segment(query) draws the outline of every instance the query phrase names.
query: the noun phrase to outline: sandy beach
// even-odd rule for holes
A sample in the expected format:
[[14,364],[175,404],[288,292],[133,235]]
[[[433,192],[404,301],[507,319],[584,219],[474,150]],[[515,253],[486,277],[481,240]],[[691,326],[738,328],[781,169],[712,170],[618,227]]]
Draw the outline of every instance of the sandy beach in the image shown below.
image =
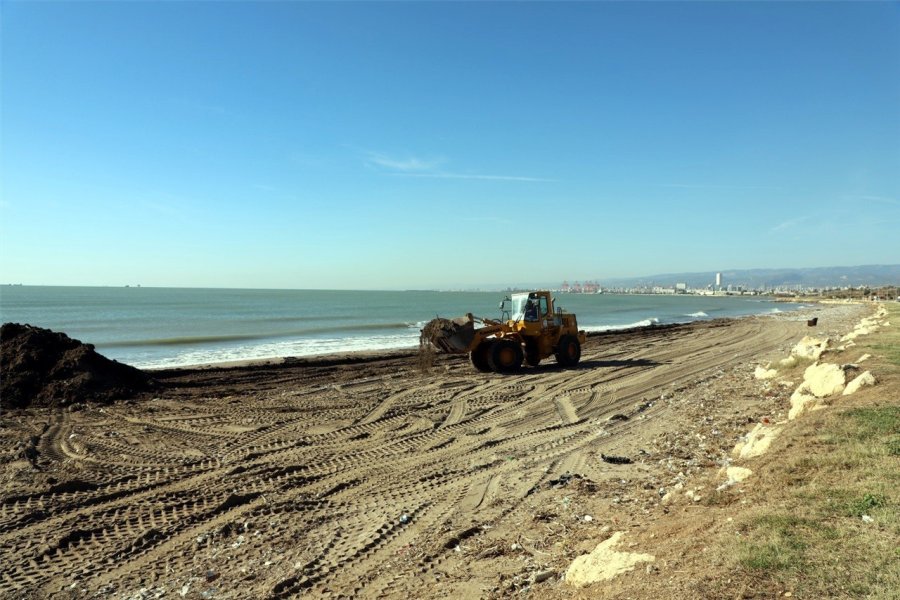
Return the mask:
[[[108,405],[85,404],[62,410],[43,408],[4,410],[0,435],[2,498],[0,505],[0,596],[12,598],[287,598],[296,596],[390,598],[425,597],[500,597],[531,589],[544,597],[572,597],[587,593],[561,580],[573,561],[616,533],[620,548],[657,557],[616,579],[605,592],[640,589],[642,578],[666,576],[690,542],[691,528],[679,520],[677,540],[665,537],[673,490],[710,494],[708,479],[727,463],[733,448],[754,424],[786,420],[792,388],[753,377],[756,367],[783,357],[808,333],[839,339],[873,309],[864,305],[819,305],[794,313],[590,335],[578,368],[560,370],[552,360],[510,376],[475,372],[465,357],[439,356],[428,371],[420,369],[415,352],[338,356],[214,368],[153,372],[159,388],[137,398]],[[806,326],[811,317],[819,317],[815,331]]]

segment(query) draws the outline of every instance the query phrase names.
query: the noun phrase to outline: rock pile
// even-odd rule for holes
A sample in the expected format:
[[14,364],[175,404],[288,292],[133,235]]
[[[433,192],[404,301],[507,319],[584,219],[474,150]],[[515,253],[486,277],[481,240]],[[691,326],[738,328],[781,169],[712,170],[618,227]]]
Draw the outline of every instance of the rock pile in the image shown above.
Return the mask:
[[106,403],[129,397],[150,387],[152,381],[148,375],[138,369],[106,358],[95,351],[93,345],[83,343],[64,334],[28,325],[5,323],[0,330],[0,397],[4,408],[22,408],[30,406],[64,406],[77,402],[92,401]]

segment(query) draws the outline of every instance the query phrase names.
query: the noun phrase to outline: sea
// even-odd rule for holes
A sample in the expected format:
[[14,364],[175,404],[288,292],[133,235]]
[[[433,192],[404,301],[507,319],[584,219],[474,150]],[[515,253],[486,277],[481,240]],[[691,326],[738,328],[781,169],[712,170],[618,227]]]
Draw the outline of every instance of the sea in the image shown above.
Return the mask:
[[[451,318],[470,312],[477,317],[500,318],[499,302],[508,294],[501,292],[411,291],[359,291],[118,287],[65,287],[0,285],[0,320],[47,328],[91,344],[104,356],[141,368],[165,368],[280,357],[300,357],[344,352],[385,350],[417,347],[421,328],[435,316]],[[557,293],[557,306],[577,315],[579,327],[590,332],[722,318],[770,314],[797,309],[803,305],[750,296],[640,295]]]

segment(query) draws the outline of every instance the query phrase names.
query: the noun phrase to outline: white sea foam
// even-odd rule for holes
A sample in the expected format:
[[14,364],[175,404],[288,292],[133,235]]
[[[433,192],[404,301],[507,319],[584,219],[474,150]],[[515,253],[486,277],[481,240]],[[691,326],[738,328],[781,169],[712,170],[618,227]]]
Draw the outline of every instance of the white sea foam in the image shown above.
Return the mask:
[[650,318],[633,323],[621,325],[604,325],[586,326],[583,328],[585,331],[592,332],[615,331],[641,327],[647,327],[659,323],[659,318]]
[[697,312],[686,314],[685,316],[696,318],[708,317],[709,315],[706,313],[702,311],[697,311]]
[[363,337],[306,339],[207,349],[182,352],[174,356],[160,359],[134,362],[133,365],[139,368],[165,368],[212,364],[236,361],[291,357],[302,357],[352,352],[413,348],[418,346],[418,335],[390,335]]

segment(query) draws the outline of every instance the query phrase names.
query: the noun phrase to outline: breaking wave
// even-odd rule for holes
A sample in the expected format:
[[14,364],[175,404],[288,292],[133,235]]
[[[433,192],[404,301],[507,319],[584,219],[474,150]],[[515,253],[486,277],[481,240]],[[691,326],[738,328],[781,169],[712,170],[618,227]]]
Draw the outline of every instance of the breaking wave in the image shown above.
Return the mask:
[[659,318],[651,318],[632,323],[620,325],[605,325],[587,326],[583,328],[586,331],[593,332],[614,331],[651,326],[659,323]]

